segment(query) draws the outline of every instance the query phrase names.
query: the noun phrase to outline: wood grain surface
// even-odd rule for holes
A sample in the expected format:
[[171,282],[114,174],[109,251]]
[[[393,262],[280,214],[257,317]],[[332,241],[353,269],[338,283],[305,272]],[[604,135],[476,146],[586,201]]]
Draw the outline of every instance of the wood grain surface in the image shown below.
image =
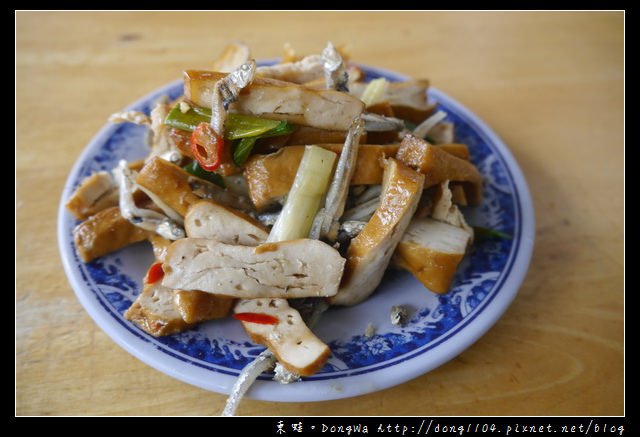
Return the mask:
[[337,45],[348,44],[354,60],[426,79],[477,114],[504,140],[521,167],[531,190],[536,216],[536,241],[530,268],[518,296],[497,324],[473,346],[434,371],[395,387],[356,398],[323,402],[291,403],[244,400],[237,414],[249,416],[425,416],[492,415],[511,416],[620,416],[625,414],[624,147],[624,12],[587,12],[269,11],[154,12],[16,11],[15,101],[16,113],[15,173],[16,229],[15,412],[17,416],[210,416],[221,414],[227,396],[192,387],[150,368],[117,345],[93,321],[76,298],[63,271],[56,236],[57,211],[67,175],[89,141],[104,126],[109,115],[179,77],[186,68],[206,68],[232,39],[247,42],[256,58],[280,57],[287,42],[300,54],[319,52],[329,40]]

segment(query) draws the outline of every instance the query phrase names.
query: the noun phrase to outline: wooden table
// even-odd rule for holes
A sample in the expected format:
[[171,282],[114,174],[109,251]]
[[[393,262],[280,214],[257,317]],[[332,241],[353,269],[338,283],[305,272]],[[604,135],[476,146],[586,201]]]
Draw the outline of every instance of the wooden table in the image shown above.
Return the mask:
[[317,53],[328,43],[349,44],[355,60],[431,80],[432,84],[477,113],[507,144],[527,177],[536,212],[536,241],[530,269],[517,297],[498,323],[472,347],[432,372],[396,387],[352,399],[307,403],[284,403],[244,400],[237,414],[255,416],[413,415],[417,416],[624,415],[624,12],[65,12],[17,11],[16,16],[16,335],[15,411],[17,416],[219,415],[227,396],[198,389],[158,372],[123,350],[95,324],[76,298],[63,271],[56,236],[57,211],[64,183],[74,162],[110,114],[179,77],[185,68],[207,68],[230,40],[244,40],[258,59],[280,56],[287,42],[300,54]]

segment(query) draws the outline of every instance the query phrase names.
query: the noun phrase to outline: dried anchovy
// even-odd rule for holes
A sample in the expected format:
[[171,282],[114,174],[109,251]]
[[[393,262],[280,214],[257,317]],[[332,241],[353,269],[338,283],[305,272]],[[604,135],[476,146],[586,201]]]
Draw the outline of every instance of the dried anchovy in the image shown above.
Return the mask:
[[148,136],[147,142],[151,150],[148,160],[153,156],[157,156],[177,165],[183,160],[183,153],[168,133],[169,129],[164,123],[170,110],[169,100],[168,96],[161,96],[157,100],[150,113],[151,125],[147,132]]
[[274,375],[273,380],[282,384],[287,384],[299,381],[301,378],[300,376],[293,373],[284,368],[284,367],[281,363],[277,362],[274,369]]
[[197,197],[203,199],[209,199],[217,201],[246,213],[249,213],[253,211],[253,207],[249,198],[243,195],[239,195],[230,191],[231,190],[224,189],[210,182],[204,181],[194,176],[188,176],[187,181],[190,188]]
[[[294,382],[298,380],[299,376],[290,372],[277,362],[275,355],[268,349],[266,349],[250,363],[244,367],[237,379],[226,402],[225,408],[221,414],[223,416],[233,416],[239,405],[242,399],[251,386],[261,373],[274,369],[275,371],[274,380],[281,383],[286,384]],[[296,306],[307,325],[311,328],[315,325],[322,313],[328,308],[328,304],[325,299],[304,298],[291,300],[291,304]]]
[[391,323],[396,326],[402,326],[406,321],[407,315],[407,311],[404,307],[399,305],[392,306],[390,317]]
[[385,116],[373,113],[368,113],[366,112],[362,114],[362,118],[365,123],[365,131],[400,131],[406,128],[403,120],[397,118]]
[[133,199],[133,193],[135,186],[135,172],[127,167],[126,161],[121,160],[118,165],[113,171],[114,176],[119,188],[119,205],[122,216],[136,226],[148,230],[153,231],[166,238],[172,240],[176,240],[185,237],[185,233],[183,228],[168,217],[156,211],[148,209],[140,208],[136,205]]
[[360,138],[364,130],[364,124],[358,116],[353,122],[350,128],[337,164],[335,172],[326,196],[325,206],[319,211],[313,223],[310,238],[328,238],[335,241],[339,225],[339,219],[343,214],[349,191],[350,183],[354,171],[358,153]]
[[247,86],[251,83],[255,75],[257,65],[255,60],[249,60],[220,80],[215,85],[212,95],[212,113],[210,123],[216,133],[222,136],[226,119],[227,112],[231,103],[237,100],[239,93]]
[[425,138],[431,129],[432,129],[439,123],[446,118],[447,115],[445,111],[439,110],[419,124],[413,131],[414,135],[420,138]]
[[348,92],[348,73],[344,63],[342,57],[330,42],[329,42],[322,53],[323,65],[326,84],[326,88],[339,91]]
[[322,56],[317,54],[313,54],[296,61],[280,63],[273,65],[263,66],[257,67],[257,74],[261,76],[288,81],[296,83],[304,83],[320,78],[324,73],[324,69]]
[[277,360],[271,351],[267,349],[246,366],[242,370],[237,379],[226,402],[225,408],[221,414],[223,416],[233,416],[239,405],[241,400],[245,394],[259,375],[271,369],[275,366]]

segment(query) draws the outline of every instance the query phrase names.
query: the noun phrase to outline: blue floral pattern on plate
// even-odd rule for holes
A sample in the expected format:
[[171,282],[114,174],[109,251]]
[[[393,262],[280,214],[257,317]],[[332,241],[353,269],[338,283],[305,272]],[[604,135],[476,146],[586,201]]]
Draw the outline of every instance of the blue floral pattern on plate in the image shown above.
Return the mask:
[[[311,401],[354,396],[389,387],[425,373],[459,354],[494,324],[515,296],[528,266],[533,242],[533,213],[527,187],[518,167],[506,148],[489,128],[462,106],[436,89],[430,89],[430,95],[456,126],[456,141],[470,146],[471,158],[484,176],[484,198],[481,205],[464,211],[469,223],[500,231],[513,237],[509,239],[494,238],[478,241],[458,269],[452,290],[444,295],[437,295],[427,290],[405,272],[389,271],[376,292],[369,300],[353,308],[332,308],[325,314],[316,332],[332,349],[332,356],[323,370],[295,384],[284,385],[271,381],[271,374],[263,374],[248,396],[268,400]],[[63,208],[64,201],[83,178],[96,171],[111,171],[120,159],[138,159],[146,156],[145,127],[129,124],[107,125],[92,141],[78,161],[69,178],[61,200],[58,229],[61,253],[66,270],[77,296],[101,328],[127,350],[150,365],[185,382],[210,390],[228,393],[238,373],[265,348],[251,343],[234,320],[218,320],[205,323],[187,332],[160,338],[153,338],[122,317],[141,289],[142,276],[154,258],[149,244],[142,242],[85,264],[78,258],[73,245],[72,232],[76,223]],[[176,81],[138,101],[129,108],[149,113],[156,100],[164,96],[174,99],[182,95],[182,82]],[[409,320],[400,328],[389,323],[390,307],[401,303],[411,310]],[[404,80],[400,74],[363,66],[369,77],[386,77],[390,80]],[[375,335],[364,335],[368,325],[375,327]]]

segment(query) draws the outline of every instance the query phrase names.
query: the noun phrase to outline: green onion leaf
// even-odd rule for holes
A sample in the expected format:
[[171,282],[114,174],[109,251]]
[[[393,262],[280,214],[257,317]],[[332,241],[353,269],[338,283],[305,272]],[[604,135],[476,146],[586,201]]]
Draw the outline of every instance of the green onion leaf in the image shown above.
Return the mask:
[[305,151],[299,165],[291,188],[281,211],[269,234],[268,241],[272,242],[289,240],[308,237],[316,215],[329,186],[337,156],[334,152],[313,145],[305,147]]
[[[225,139],[233,141],[232,159],[237,166],[243,165],[249,157],[257,140],[263,138],[289,134],[294,131],[294,126],[288,122],[241,114],[229,113],[225,125]],[[166,118],[165,125],[192,133],[199,123],[211,121],[211,109],[194,106],[189,106],[185,109],[179,104],[173,107]],[[201,174],[206,171],[200,167],[197,171]]]
[[232,158],[236,166],[240,167],[246,162],[258,138],[259,137],[248,137],[246,138],[242,138],[234,142]]
[[[231,113],[227,117],[225,125],[225,138],[230,140],[261,135],[269,133],[269,136],[280,135],[290,132],[292,128],[286,121],[282,121],[248,115]],[[189,106],[185,112],[179,104],[173,107],[165,119],[165,125],[186,131],[192,132],[199,123],[205,122],[209,122],[211,118],[211,110],[207,108],[203,108],[194,106]]]
[[199,178],[213,183],[223,188],[226,188],[222,175],[214,172],[210,172],[202,168],[196,159],[191,163],[184,167],[184,170],[193,175]]
[[480,238],[491,238],[510,239],[513,237],[507,234],[500,231],[478,226],[473,226],[474,236]]

